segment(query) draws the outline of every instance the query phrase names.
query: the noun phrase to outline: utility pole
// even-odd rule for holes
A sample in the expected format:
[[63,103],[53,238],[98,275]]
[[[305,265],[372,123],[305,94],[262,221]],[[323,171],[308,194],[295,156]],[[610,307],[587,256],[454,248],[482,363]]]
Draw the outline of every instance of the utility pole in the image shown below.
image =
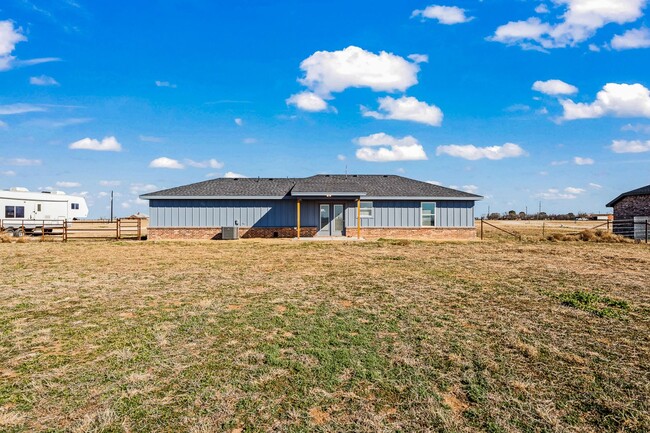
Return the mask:
[[113,222],[113,213],[114,193],[115,192],[111,191],[110,200],[110,222]]

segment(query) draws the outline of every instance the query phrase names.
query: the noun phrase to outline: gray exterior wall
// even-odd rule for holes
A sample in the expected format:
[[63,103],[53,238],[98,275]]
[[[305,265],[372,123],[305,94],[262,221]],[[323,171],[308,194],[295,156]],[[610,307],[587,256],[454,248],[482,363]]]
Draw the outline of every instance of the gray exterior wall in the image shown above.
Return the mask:
[[[276,200],[160,200],[151,199],[149,205],[150,227],[212,227],[233,226],[236,220],[241,227],[293,227],[297,226],[296,209],[296,201],[288,199]],[[379,201],[373,200],[373,218],[361,218],[361,227],[421,227],[421,202],[403,200]],[[436,201],[435,224],[439,227],[474,227],[474,201]],[[301,204],[301,227],[318,227],[319,205],[328,201],[310,200],[303,200]],[[333,200],[329,203],[345,203],[345,227],[356,227],[356,201],[337,201]]]

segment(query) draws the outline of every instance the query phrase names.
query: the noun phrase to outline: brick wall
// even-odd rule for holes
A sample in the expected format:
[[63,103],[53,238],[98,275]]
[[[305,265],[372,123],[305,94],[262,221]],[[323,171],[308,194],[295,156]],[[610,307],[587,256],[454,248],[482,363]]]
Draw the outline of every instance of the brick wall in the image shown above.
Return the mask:
[[[476,228],[457,228],[435,227],[399,228],[377,228],[361,227],[361,237],[368,239],[387,238],[429,239],[438,240],[464,240],[476,238]],[[350,228],[346,230],[347,237],[357,237],[357,228]]]
[[[221,239],[221,227],[179,227],[177,228],[148,228],[148,239],[154,240],[171,239],[188,239],[211,240]],[[297,228],[282,227],[280,228],[243,227],[239,227],[239,234],[240,238],[294,238],[297,234]],[[301,227],[301,236],[308,237],[316,236],[317,227]]]
[[643,195],[639,196],[635,196],[625,197],[615,204],[614,209],[614,220],[623,220],[632,219],[636,216],[650,216],[650,195]]

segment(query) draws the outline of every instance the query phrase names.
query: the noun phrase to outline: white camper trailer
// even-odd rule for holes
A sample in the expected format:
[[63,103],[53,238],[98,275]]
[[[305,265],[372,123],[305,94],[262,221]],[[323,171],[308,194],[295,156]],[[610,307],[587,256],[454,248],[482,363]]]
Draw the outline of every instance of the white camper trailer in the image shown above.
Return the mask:
[[71,220],[88,217],[88,209],[85,199],[81,197],[67,195],[61,191],[31,192],[25,188],[12,188],[8,190],[0,190],[0,217],[1,227],[7,232],[12,232],[16,233],[23,228],[27,231],[31,231],[44,225],[57,221]]

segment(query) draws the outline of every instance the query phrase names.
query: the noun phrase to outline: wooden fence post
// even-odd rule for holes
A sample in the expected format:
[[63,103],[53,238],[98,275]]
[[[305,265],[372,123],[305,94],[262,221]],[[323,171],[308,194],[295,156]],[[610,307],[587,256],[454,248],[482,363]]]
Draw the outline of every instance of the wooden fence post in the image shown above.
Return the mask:
[[116,240],[119,240],[120,238],[120,218],[116,219]]
[[480,237],[482,241],[484,238],[484,219],[482,216],[481,220],[480,231]]

